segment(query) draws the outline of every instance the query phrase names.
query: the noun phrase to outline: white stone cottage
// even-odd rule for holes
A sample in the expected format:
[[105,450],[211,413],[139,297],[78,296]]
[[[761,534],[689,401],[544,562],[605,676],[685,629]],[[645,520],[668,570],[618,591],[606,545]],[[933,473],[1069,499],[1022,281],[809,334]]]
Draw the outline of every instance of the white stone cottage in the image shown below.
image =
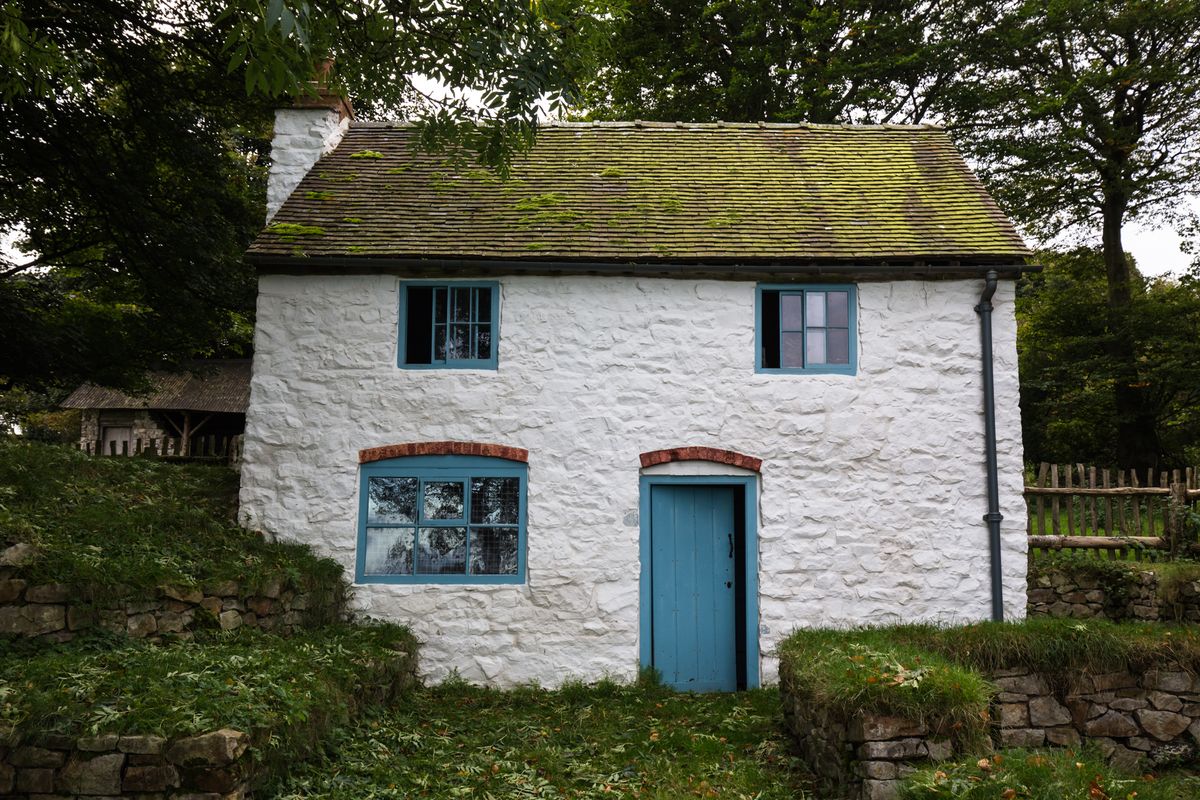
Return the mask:
[[[278,115],[269,225],[247,254],[260,273],[256,339],[241,495],[245,523],[334,557],[355,577],[355,603],[366,614],[409,624],[420,639],[423,672],[496,685],[632,676],[652,665],[673,685],[701,690],[735,689],[776,679],[775,645],[795,627],[974,619],[1025,614],[1025,541],[1013,286],[1030,253],[940,129],[933,127],[610,123],[548,125],[505,182],[465,163],[417,150],[412,127],[350,121],[336,109],[283,110]],[[998,504],[990,536],[984,372],[993,371]],[[976,305],[993,288],[992,359],[986,359]]]

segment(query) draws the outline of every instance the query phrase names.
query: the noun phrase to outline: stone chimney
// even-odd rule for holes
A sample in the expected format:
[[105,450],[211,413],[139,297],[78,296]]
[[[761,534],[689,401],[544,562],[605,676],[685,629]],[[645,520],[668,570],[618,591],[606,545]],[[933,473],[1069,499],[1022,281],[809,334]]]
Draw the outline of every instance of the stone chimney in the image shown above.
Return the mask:
[[291,106],[276,110],[267,188],[266,219],[269,223],[286,199],[321,156],[332,151],[340,141],[353,118],[353,110],[347,98],[330,91],[328,77],[334,63],[330,60],[318,66],[316,78],[311,84],[316,91],[316,95],[306,94],[296,99]]

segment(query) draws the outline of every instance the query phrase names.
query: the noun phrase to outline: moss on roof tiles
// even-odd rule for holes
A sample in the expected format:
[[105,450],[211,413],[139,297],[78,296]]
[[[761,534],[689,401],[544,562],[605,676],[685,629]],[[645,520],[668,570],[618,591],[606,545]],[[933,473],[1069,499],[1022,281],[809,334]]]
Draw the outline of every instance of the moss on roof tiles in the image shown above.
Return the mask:
[[689,125],[632,125],[554,126],[542,129],[532,150],[514,162],[511,180],[418,150],[412,128],[369,124],[354,124],[340,145],[311,171],[250,249],[251,255],[286,255],[296,242],[296,226],[320,229],[324,235],[304,237],[307,257],[347,255],[612,260],[628,261],[651,256],[684,260],[1023,258],[1029,253],[1011,225],[966,166],[943,131],[933,128]]

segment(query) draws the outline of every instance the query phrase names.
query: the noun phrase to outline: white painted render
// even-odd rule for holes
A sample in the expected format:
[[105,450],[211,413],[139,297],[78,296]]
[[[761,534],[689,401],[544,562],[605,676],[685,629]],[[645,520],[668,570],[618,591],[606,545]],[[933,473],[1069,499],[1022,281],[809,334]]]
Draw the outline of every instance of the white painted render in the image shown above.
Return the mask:
[[[762,458],[758,532],[762,679],[776,678],[775,644],[796,626],[985,619],[990,605],[978,318],[974,311],[983,281],[861,283],[858,287],[858,375],[755,374],[754,365],[755,285],[751,282],[615,277],[502,277],[498,371],[397,369],[398,285],[397,276],[269,276],[260,279],[252,395],[247,423],[241,498],[248,525],[303,543],[355,570],[359,448],[412,441],[463,440],[528,448],[528,578],[524,585],[358,585],[356,607],[373,616],[409,624],[422,642],[421,670],[435,680],[456,669],[465,679],[505,686],[533,680],[552,686],[568,678],[634,677],[639,655],[639,453],[685,445],[721,447]],[[1026,550],[1012,283],[1004,280],[995,297],[995,361],[1006,612],[1013,618],[1024,616]]]
[[275,110],[275,123],[267,190],[267,206],[266,221],[270,221],[304,176],[322,156],[332,151],[349,128],[350,118],[343,119],[337,110],[326,108],[283,108]]

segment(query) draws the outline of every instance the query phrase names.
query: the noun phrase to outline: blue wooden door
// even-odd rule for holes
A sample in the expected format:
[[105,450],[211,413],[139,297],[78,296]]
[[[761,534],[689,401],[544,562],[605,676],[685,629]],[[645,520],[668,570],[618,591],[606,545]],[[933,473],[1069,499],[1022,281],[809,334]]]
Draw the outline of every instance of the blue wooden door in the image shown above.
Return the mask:
[[725,486],[654,485],[651,489],[651,629],[653,666],[660,672],[665,683],[682,691],[736,691],[737,669],[734,534],[734,487]]

